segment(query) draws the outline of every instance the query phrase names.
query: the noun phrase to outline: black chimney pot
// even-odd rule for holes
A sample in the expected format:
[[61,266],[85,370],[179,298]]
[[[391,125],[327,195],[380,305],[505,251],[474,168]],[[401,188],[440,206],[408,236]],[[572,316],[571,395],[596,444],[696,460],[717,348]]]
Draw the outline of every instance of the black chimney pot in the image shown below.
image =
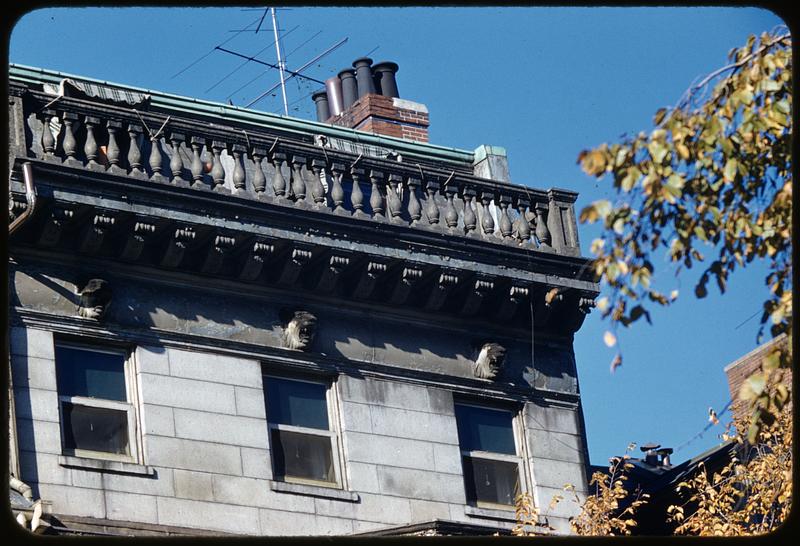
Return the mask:
[[342,88],[343,106],[344,110],[348,109],[358,98],[358,92],[355,74],[356,76],[356,71],[350,67],[339,72],[338,76],[341,81]]
[[316,105],[316,109],[317,121],[323,122],[330,118],[330,113],[327,93],[324,88],[315,92],[312,97]]
[[356,75],[358,91],[358,97],[360,98],[368,94],[372,94],[376,93],[371,67],[373,60],[367,57],[363,57],[353,61],[353,66],[356,71]]
[[379,88],[382,95],[390,97],[399,98],[395,74],[400,67],[395,63],[390,61],[384,61],[372,66],[372,70],[375,77],[376,82],[379,82],[377,86]]

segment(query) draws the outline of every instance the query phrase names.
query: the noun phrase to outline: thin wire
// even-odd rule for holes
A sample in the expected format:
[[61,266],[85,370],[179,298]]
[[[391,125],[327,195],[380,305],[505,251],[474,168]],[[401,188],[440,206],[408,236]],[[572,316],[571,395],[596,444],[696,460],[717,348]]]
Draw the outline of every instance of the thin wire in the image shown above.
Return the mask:
[[216,50],[220,46],[224,45],[238,36],[238,35],[247,30],[257,21],[253,20],[248,26],[243,29],[239,31],[228,39],[214,47],[209,52],[202,56],[180,71],[169,78],[173,79],[181,74],[201,61],[207,57]]
[[[700,438],[716,423],[709,422],[703,429],[688,440],[682,444],[675,448],[675,453],[681,450],[685,447],[692,443],[699,438]],[[730,399],[725,406],[717,415],[718,418],[725,414],[731,406],[733,399]]]
[[[212,90],[231,76],[250,62],[250,59],[247,59],[238,66],[232,71],[222,78],[209,88],[203,92],[207,93]],[[252,57],[256,57],[262,53],[266,50],[274,46],[274,43],[269,43]],[[290,34],[295,29],[299,28],[299,25],[286,33],[286,35]]]
[[[295,52],[302,47],[312,40],[322,32],[323,31],[318,31],[318,32],[305,41],[295,48],[290,52],[286,54],[284,58],[288,58],[291,54]],[[287,34],[283,36],[289,35]]]
[[743,325],[758,315],[758,314],[763,312],[762,310],[758,310],[752,315],[746,319],[734,328],[734,330],[736,330]]

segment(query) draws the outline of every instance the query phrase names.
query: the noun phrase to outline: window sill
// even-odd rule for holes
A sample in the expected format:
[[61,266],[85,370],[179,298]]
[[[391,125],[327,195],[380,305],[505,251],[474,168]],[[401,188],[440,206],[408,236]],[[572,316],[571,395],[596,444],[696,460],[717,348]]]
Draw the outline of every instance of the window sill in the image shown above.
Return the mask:
[[294,494],[325,498],[357,503],[360,502],[360,496],[355,492],[325,487],[270,480],[270,489],[277,492]]
[[472,517],[504,521],[515,522],[516,520],[515,514],[515,509],[512,507],[507,510],[498,509],[481,508],[467,505],[464,510],[465,514]]
[[105,472],[111,472],[121,474],[149,476],[147,477],[155,476],[156,472],[154,468],[150,466],[133,463],[109,460],[97,459],[83,457],[67,456],[62,455],[57,459],[60,466]]

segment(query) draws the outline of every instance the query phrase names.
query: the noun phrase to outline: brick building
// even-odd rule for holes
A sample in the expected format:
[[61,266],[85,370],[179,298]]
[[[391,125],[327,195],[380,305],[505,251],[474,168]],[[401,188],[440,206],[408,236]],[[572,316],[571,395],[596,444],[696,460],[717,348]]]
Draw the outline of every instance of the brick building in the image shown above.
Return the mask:
[[[307,121],[13,64],[9,73],[10,207],[9,245],[10,467],[14,515],[37,532],[68,534],[197,535],[483,534],[508,531],[514,524],[513,496],[527,490],[543,505],[568,482],[585,491],[588,456],[572,342],[598,291],[578,245],[573,192],[512,184],[502,148],[483,146],[473,152],[427,144],[425,107],[377,92],[368,92],[330,123]],[[563,502],[548,518],[557,533],[567,533],[575,507]]]

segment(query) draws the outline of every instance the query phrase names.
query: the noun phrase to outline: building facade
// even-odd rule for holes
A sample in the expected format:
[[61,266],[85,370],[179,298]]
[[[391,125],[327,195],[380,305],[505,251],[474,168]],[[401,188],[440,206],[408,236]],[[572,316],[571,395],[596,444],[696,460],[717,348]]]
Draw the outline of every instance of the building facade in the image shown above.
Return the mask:
[[[588,460],[572,341],[597,293],[586,258],[580,257],[572,191],[535,189],[509,182],[503,149],[487,146],[470,153],[417,141],[280,116],[12,64],[9,79],[10,231],[9,235],[10,475],[29,487],[26,506],[39,503],[39,531],[90,534],[344,535],[426,529],[507,530],[514,524],[513,496],[530,491],[557,533],[567,533],[575,507],[564,501],[549,513],[546,504],[568,482],[585,492]],[[371,94],[365,100],[384,105],[383,95]],[[392,101],[405,111],[416,103]]]

